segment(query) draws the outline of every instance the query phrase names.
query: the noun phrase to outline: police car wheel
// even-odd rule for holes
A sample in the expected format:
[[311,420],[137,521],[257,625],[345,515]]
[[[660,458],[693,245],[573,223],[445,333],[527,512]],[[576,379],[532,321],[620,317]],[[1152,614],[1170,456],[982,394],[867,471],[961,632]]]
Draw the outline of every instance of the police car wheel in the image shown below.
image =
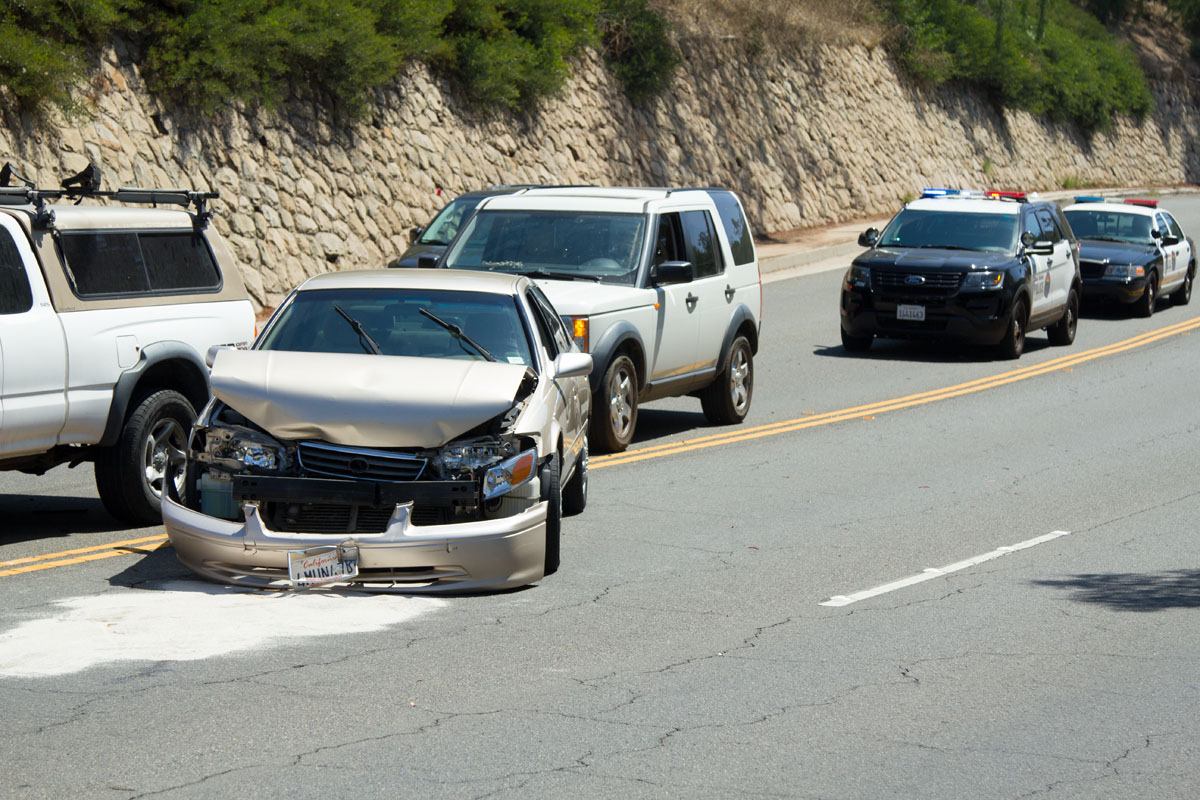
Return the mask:
[[999,347],[1000,356],[1005,359],[1012,360],[1019,359],[1023,352],[1025,344],[1026,322],[1028,314],[1026,300],[1020,299],[1016,303],[1004,338]]
[[1148,276],[1142,297],[1135,302],[1134,311],[1136,316],[1143,318],[1150,318],[1154,312],[1157,299],[1157,273],[1151,272]]
[[1171,300],[1174,305],[1183,306],[1189,304],[1192,291],[1196,267],[1195,262],[1192,262],[1189,266],[1183,282],[1182,286],[1171,295]]
[[868,352],[873,342],[873,336],[856,336],[849,334],[843,329],[841,331],[841,339],[844,349],[849,352],[856,353]]
[[1049,328],[1047,332],[1050,343],[1056,346],[1066,346],[1072,344],[1075,338],[1078,318],[1079,301],[1077,292],[1073,288],[1069,294],[1067,304],[1062,317],[1059,322]]

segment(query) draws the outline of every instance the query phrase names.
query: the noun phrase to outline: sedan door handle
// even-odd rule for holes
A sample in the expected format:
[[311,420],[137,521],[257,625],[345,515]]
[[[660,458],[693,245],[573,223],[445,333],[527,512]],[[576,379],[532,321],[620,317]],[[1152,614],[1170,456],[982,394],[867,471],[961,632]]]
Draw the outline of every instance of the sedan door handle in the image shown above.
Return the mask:
[[725,291],[725,296],[728,302],[732,301],[736,292],[736,290],[731,286],[727,284]]
[[689,309],[694,308],[700,297],[694,295],[689,292],[686,298],[686,302],[689,308]]

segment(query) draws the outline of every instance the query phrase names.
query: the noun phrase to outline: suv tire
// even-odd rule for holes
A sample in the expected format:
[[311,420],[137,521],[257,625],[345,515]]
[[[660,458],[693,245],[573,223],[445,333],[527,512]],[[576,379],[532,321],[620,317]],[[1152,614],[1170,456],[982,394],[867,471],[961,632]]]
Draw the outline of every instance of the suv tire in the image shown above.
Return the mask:
[[865,353],[871,348],[874,336],[856,336],[848,334],[843,327],[841,330],[841,339],[843,347],[847,352],[854,353]]
[[181,393],[164,388],[142,397],[127,417],[116,444],[100,453],[95,462],[95,480],[100,499],[108,512],[118,519],[131,525],[148,526],[162,524],[161,504],[167,481],[173,479],[172,462],[183,464],[190,429],[197,416],[193,406]]
[[750,408],[753,392],[753,353],[748,340],[743,336],[737,336],[731,344],[725,358],[725,367],[712,383],[701,392],[702,409],[709,422],[716,424],[736,424],[743,421]]
[[590,440],[597,442],[603,452],[619,452],[625,450],[633,438],[637,417],[638,386],[636,370],[632,360],[626,354],[618,354],[605,370],[598,392],[593,399],[592,408]]
[[1028,315],[1026,301],[1023,297],[1017,300],[1004,337],[999,346],[999,353],[1002,358],[1010,360],[1019,359],[1023,352],[1025,344],[1027,319]]
[[1059,346],[1071,345],[1075,339],[1078,319],[1079,300],[1077,291],[1073,288],[1069,292],[1068,300],[1061,319],[1047,330],[1049,340],[1052,345]]

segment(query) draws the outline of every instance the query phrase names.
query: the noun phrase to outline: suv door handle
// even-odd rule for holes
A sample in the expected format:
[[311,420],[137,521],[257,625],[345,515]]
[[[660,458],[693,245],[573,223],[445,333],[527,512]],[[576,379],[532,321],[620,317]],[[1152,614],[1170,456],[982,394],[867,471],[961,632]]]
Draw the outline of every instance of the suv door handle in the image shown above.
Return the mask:
[[689,308],[690,309],[694,308],[700,297],[694,295],[689,292],[686,297],[686,303]]
[[736,292],[736,290],[731,286],[727,284],[724,292],[726,298],[728,302],[732,301]]

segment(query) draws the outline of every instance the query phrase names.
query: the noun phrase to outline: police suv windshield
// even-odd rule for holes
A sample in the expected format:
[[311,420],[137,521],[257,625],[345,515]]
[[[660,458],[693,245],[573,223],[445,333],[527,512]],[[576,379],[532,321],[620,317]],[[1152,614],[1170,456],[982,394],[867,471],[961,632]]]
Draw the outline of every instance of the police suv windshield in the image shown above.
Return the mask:
[[635,283],[645,235],[645,217],[641,215],[597,212],[522,210],[485,210],[474,216],[443,262],[446,268],[500,271],[542,277],[583,280],[630,285]]
[[1015,252],[1018,240],[1018,213],[979,213],[905,208],[891,221],[879,239],[878,246],[972,250],[995,252]]
[[1073,210],[1064,212],[1073,230],[1078,238],[1139,244],[1151,244],[1153,240],[1151,232],[1151,217],[1144,215],[1102,210]]

